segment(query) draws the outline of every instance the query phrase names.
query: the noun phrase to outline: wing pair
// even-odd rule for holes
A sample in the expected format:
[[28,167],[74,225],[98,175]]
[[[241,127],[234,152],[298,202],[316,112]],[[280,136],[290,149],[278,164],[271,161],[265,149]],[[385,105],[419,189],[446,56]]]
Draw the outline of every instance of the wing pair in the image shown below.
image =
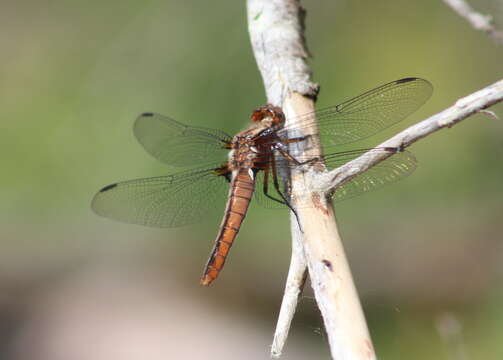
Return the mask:
[[[174,167],[186,167],[207,164],[199,168],[159,177],[127,181],[109,185],[98,192],[92,202],[92,208],[99,215],[126,222],[159,227],[178,227],[197,221],[206,215],[209,210],[225,200],[228,190],[228,183],[224,176],[218,176],[218,170],[225,161],[232,137],[222,131],[199,127],[190,127],[162,115],[151,113],[139,115],[134,125],[134,134],[148,152],[162,162]],[[402,120],[422,105],[432,94],[432,85],[424,79],[406,78],[389,83],[338,105],[293,119],[294,125],[279,130],[282,137],[306,126],[310,126],[313,121],[318,121],[319,133],[325,149],[366,138]],[[410,152],[402,152],[394,155],[338,188],[333,195],[335,202],[346,199],[395,181],[413,172],[417,163]],[[323,156],[328,168],[337,168],[365,151],[355,151],[330,154]],[[268,207],[276,207],[276,203],[262,195],[263,176],[258,176],[256,192],[258,202]],[[283,161],[281,166],[292,166]],[[375,149],[371,151],[390,151]]]

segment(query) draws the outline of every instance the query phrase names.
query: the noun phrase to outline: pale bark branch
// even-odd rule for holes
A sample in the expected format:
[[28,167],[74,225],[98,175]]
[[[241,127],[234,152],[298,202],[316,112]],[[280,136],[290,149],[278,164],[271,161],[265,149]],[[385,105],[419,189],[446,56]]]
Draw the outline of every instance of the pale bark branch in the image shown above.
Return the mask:
[[[301,202],[296,202],[298,218],[303,230],[299,230],[296,217],[292,215],[292,259],[271,354],[274,358],[280,356],[304,281],[306,264],[308,268],[317,303],[322,314],[329,342],[332,358],[340,360],[367,359],[374,360],[375,354],[338,231],[332,206],[327,204],[324,196],[318,197],[314,193],[312,197],[303,197]],[[298,0],[247,0],[249,30],[253,51],[264,82],[268,102],[282,107],[288,122],[296,117],[314,111],[314,101],[318,88],[311,80],[311,72],[305,61],[308,54],[305,46],[303,32],[303,21],[304,13]],[[292,185],[294,193],[309,191],[304,185],[309,180],[309,176],[293,169],[292,174]],[[296,153],[303,151],[299,156],[315,156],[321,154],[321,148],[315,146],[308,149],[297,149]],[[310,129],[310,134],[315,134],[317,129]]]
[[303,33],[303,23],[304,11],[300,6],[299,2],[294,0],[277,0],[273,1],[257,0],[248,0],[247,5],[249,32],[253,50],[264,84],[268,102],[280,107],[289,92],[297,92],[306,96],[315,97],[318,91],[318,85],[311,81],[311,71],[306,62],[308,54]]
[[[381,151],[369,153],[331,172],[322,172],[318,169],[310,168],[307,172],[291,171],[293,193],[310,193],[312,196],[301,196],[295,203],[302,232],[295,216],[291,215],[292,241],[292,258],[271,353],[272,357],[279,357],[287,337],[289,328],[304,284],[307,266],[318,305],[322,314],[328,337],[332,357],[339,360],[376,359],[364,317],[338,231],[332,206],[326,199],[326,193],[390,156],[392,152]],[[311,79],[311,72],[305,61],[308,55],[303,34],[304,13],[298,0],[247,0],[249,31],[253,50],[265,87],[268,103],[282,107],[287,117],[287,124],[297,116],[312,112],[318,87]],[[409,128],[381,144],[378,147],[406,148],[414,142],[444,127],[450,127],[473,113],[479,112],[502,99],[503,83],[500,81],[460,100],[452,107],[428,119]],[[314,146],[309,149],[296,149],[296,154],[303,150],[302,157],[319,155],[322,148]],[[315,134],[317,129],[310,129],[309,134]]]
[[[385,147],[405,149],[417,141],[441,129],[451,127],[473,114],[478,112],[482,112],[487,108],[503,100],[503,79],[465,97],[460,99],[452,106],[406,129],[387,140],[377,146],[377,148],[387,148]],[[393,152],[379,151],[369,151],[369,152],[351,161],[336,169],[322,174],[318,174],[315,180],[315,187],[318,191],[326,193],[349,181],[356,176],[389,157],[393,155]]]
[[[281,356],[282,350],[287,339],[292,320],[296,310],[298,302],[302,292],[307,275],[307,265],[303,250],[301,232],[296,228],[292,233],[292,254],[282,302],[271,349],[271,357],[278,358]],[[293,215],[292,222],[292,228],[296,226],[296,220]]]
[[[284,106],[286,95],[294,91],[314,99],[318,91],[318,86],[311,81],[311,71],[305,61],[308,55],[303,34],[304,27],[303,20],[305,14],[298,1],[288,1],[247,0],[247,12],[249,31],[252,47],[264,84],[268,103],[275,105]],[[286,341],[292,320],[296,310],[298,301],[303,289],[307,272],[307,266],[302,243],[302,234],[293,218],[291,222],[292,240],[292,256],[281,307],[271,349],[271,356],[275,358],[279,357]],[[314,102],[309,106],[314,110]]]
[[446,4],[452,8],[457,14],[464,18],[470,23],[473,28],[486,32],[492,39],[500,45],[503,45],[503,32],[495,28],[492,21],[492,17],[489,15],[484,15],[480,13],[475,11],[466,1],[462,0],[443,0]]

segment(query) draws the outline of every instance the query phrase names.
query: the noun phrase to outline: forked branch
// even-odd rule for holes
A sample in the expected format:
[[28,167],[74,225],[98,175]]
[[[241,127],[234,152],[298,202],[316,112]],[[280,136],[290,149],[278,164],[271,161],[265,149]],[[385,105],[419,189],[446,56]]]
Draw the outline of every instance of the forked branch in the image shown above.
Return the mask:
[[[304,232],[299,231],[296,218],[292,215],[292,259],[271,353],[274,358],[280,356],[304,282],[307,265],[318,305],[323,317],[333,358],[341,359],[375,359],[374,351],[337,228],[334,213],[331,205],[324,203],[324,199],[306,198],[306,204],[300,204],[297,213]],[[268,102],[283,108],[288,121],[300,115],[314,111],[314,101],[318,88],[311,80],[311,72],[305,61],[308,55],[304,40],[303,29],[304,12],[298,0],[247,0],[249,30],[253,51],[264,82]],[[303,175],[294,173],[292,180],[292,189],[301,191]],[[321,148],[314,146],[299,155],[303,158],[320,154]],[[320,272],[320,268],[326,268],[329,263],[330,273]],[[317,129],[310,129],[310,134],[315,134]]]
[[[292,258],[271,353],[272,357],[279,357],[287,337],[288,332],[304,283],[307,266],[318,306],[322,314],[333,359],[357,359],[376,360],[375,354],[338,231],[332,206],[326,199],[325,194],[389,157],[394,153],[382,151],[368,153],[330,172],[309,171],[303,174],[292,169],[292,189],[301,193],[311,192],[312,196],[301,198],[304,203],[298,204],[297,214],[303,229],[299,230],[296,217],[292,215]],[[311,81],[310,70],[305,61],[308,53],[304,44],[303,27],[304,13],[298,0],[248,0],[248,22],[253,51],[264,82],[268,103],[282,107],[288,119],[314,111],[314,98],[317,93],[317,85]],[[445,127],[450,127],[476,112],[480,112],[503,99],[503,80],[459,100],[450,108],[401,132],[377,147],[404,149],[416,141]],[[314,146],[300,153],[302,158],[319,155],[322,149]],[[316,129],[310,129],[309,134],[317,134]]]

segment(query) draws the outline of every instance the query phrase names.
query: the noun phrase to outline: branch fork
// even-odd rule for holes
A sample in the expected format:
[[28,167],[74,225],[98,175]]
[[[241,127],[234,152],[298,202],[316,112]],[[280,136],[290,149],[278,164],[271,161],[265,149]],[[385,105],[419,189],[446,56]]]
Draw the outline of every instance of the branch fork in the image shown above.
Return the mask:
[[[305,282],[308,270],[317,303],[323,318],[333,360],[375,360],[376,356],[337,227],[332,204],[327,201],[326,194],[380,162],[393,155],[392,151],[370,151],[332,171],[324,171],[292,169],[292,188],[294,194],[308,191],[310,195],[295,199],[296,211],[303,228],[300,232],[296,216],[291,212],[292,256],[283,298],[270,355],[275,359],[280,356]],[[282,107],[289,126],[289,120],[314,111],[314,100],[319,87],[311,81],[311,71],[305,62],[308,54],[304,41],[304,12],[298,0],[247,0],[248,24],[253,51],[264,83],[268,103]],[[490,106],[503,100],[503,79],[459,100],[451,107],[412,126],[380,144],[377,148],[391,148],[404,150],[415,142],[445,127],[451,127],[472,114],[483,111]],[[321,152],[321,148],[314,146],[302,152],[302,158],[317,157]],[[308,130],[312,135],[317,133],[316,128]]]

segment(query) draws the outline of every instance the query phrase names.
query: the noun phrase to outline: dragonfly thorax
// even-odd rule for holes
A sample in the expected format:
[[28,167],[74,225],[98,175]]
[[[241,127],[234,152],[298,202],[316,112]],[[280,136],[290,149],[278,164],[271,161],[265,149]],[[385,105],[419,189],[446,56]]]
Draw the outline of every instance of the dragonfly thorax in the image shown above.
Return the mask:
[[231,151],[229,154],[229,169],[247,168],[249,169],[256,167],[256,163],[268,158],[272,153],[272,147],[276,136],[274,132],[268,132],[269,128],[265,127],[262,123],[255,123],[251,128],[240,133],[235,136],[234,137],[231,144]]
[[255,145],[255,142],[253,141],[253,137],[249,137],[249,135],[241,136],[234,136],[234,140],[232,144],[232,149],[229,154],[229,167],[231,170],[235,170],[239,168],[252,168],[257,158],[259,151]]

